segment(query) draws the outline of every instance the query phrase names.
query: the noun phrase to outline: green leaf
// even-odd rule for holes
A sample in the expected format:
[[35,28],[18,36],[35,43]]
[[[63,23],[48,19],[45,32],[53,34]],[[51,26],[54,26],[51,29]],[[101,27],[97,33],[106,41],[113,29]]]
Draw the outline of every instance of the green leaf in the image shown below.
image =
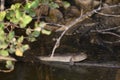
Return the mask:
[[22,14],[21,13],[19,10],[15,10],[16,16],[17,19],[20,20]]
[[33,17],[37,16],[36,15],[36,12],[30,9],[29,11],[29,15]]
[[29,45],[25,44],[27,45],[22,45],[21,49],[22,49],[23,52],[29,49]]
[[41,33],[42,31],[42,34],[50,35],[51,33],[52,32],[44,29],[42,29]]
[[15,32],[14,31],[10,31],[7,37],[9,41],[10,40],[11,41],[15,36]]
[[15,24],[18,24],[19,23],[19,19],[17,19],[14,17],[15,18],[12,18],[9,20]]
[[31,35],[34,37],[38,37],[40,35],[40,31],[34,31]]
[[21,4],[22,3],[17,3],[13,5],[12,5],[10,9],[15,10],[20,8]]
[[1,22],[0,24],[0,28],[4,28],[4,22]]
[[4,41],[6,38],[5,33],[3,28],[0,28],[0,41]]
[[32,30],[29,28],[26,29],[26,33],[27,35],[31,34]]
[[32,42],[36,41],[36,38],[30,35],[28,37],[28,41]]
[[29,1],[25,6],[24,8],[26,13],[33,17],[37,16],[36,15],[36,11],[35,13],[34,9],[31,9],[31,3]]
[[64,1],[63,4],[65,9],[69,7],[70,7],[70,3],[66,1]]
[[24,39],[24,37],[22,36],[20,37],[19,37],[17,41],[18,43],[22,43]]
[[9,54],[7,50],[0,50],[0,55],[3,56],[9,56]]
[[9,53],[14,53],[16,49],[15,50],[16,46],[12,45],[11,45],[9,49],[8,48]]
[[27,3],[26,4],[24,8],[26,9],[24,10],[27,10],[31,8],[31,3],[29,2]]
[[[46,25],[46,23],[44,22],[40,22],[39,26],[40,28],[44,28]],[[37,25],[36,27],[38,27]]]
[[[13,22],[14,24],[18,24],[20,20],[19,15],[21,15],[18,13],[18,10],[14,10],[14,11],[13,10],[11,10],[7,12],[7,14],[6,17],[8,20],[10,20],[10,22]],[[18,17],[16,18],[16,16]],[[15,12],[15,11],[17,11]],[[17,12],[17,13],[16,13]],[[18,18],[18,19],[17,19]]]
[[13,10],[9,10],[8,12],[7,10],[6,18],[9,20],[14,17],[15,17],[15,12]]
[[32,2],[30,7],[33,8],[37,8],[39,4],[40,0],[36,0]]
[[15,68],[14,67],[13,63],[11,62],[13,61],[6,61],[6,68],[11,69]]
[[0,49],[6,49],[8,47],[8,43],[4,42],[6,41],[1,41],[0,44]]
[[31,17],[28,15],[24,14],[23,17],[22,17],[20,22],[21,22],[20,24],[20,28],[25,28],[27,24],[28,24],[32,21],[32,17]]
[[6,11],[1,11],[0,14],[0,21],[3,21],[6,15]]
[[48,4],[50,5],[49,6],[52,8],[59,8],[59,5],[56,3],[52,2]]

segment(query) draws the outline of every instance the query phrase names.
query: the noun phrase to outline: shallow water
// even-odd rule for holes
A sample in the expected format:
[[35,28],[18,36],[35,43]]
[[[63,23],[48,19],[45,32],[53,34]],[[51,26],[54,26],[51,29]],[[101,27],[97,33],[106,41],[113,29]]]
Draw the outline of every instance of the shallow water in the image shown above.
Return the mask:
[[120,69],[110,68],[93,67],[79,67],[79,68],[77,67],[76,69],[71,67],[72,66],[61,68],[63,67],[56,67],[42,64],[38,63],[25,63],[19,62],[15,64],[15,68],[14,71],[13,71],[9,73],[0,73],[0,80],[120,80]]
[[[50,64],[43,64],[39,62],[35,63],[31,63],[31,59],[32,58],[28,58],[27,61],[30,61],[30,62],[16,62],[15,67],[15,68],[12,72],[8,73],[4,73],[0,72],[0,80],[120,80],[120,68],[114,68],[109,67],[109,64],[106,68],[104,67],[93,67],[92,65],[88,66],[72,66],[63,64],[59,65],[55,64],[54,65]],[[107,62],[107,61],[111,62],[112,61],[118,61],[119,64],[120,60],[120,55],[119,53],[120,51],[117,51],[117,50],[120,50],[119,48],[116,50],[115,49],[116,52],[114,54],[110,54],[107,50],[104,50],[104,48],[94,46],[90,46],[88,45],[80,47],[76,49],[78,46],[76,42],[75,43],[73,38],[73,41],[70,37],[67,42],[63,42],[66,43],[67,47],[66,48],[65,44],[59,48],[57,52],[61,53],[65,52],[64,53],[68,52],[71,53],[79,51],[83,49],[83,51],[86,51],[88,56],[87,61],[91,61],[99,63],[98,64],[103,62],[104,63],[106,64],[105,61]],[[28,55],[32,53],[32,54],[36,55],[34,54],[40,55],[38,54],[46,55],[43,53],[51,53],[50,51],[52,50],[51,45],[49,50],[49,46],[47,46],[43,47],[44,44],[48,44],[49,43],[44,43],[46,41],[43,41],[42,45],[39,41],[30,46],[32,46],[32,50],[27,53],[29,53]],[[49,45],[52,44],[51,42]]]

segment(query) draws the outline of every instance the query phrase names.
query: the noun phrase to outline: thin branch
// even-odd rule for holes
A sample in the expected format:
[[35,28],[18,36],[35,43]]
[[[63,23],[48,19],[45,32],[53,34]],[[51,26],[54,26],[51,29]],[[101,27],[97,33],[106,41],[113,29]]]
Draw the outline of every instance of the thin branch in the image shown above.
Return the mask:
[[108,29],[96,30],[91,30],[91,32],[106,32],[107,31],[120,29],[120,26],[115,27],[109,28]]
[[5,0],[1,0],[0,9],[0,11],[3,11],[4,9]]
[[57,40],[54,47],[53,48],[52,52],[51,57],[53,57],[56,49],[56,47],[57,49],[60,43],[60,41],[63,36],[67,31],[69,29],[75,25],[75,24],[79,23],[93,15],[95,12],[101,10],[99,7],[98,9],[96,9],[90,12],[87,12],[86,14],[79,17],[70,23],[69,25],[65,26],[64,25],[65,29]]
[[102,34],[107,34],[115,36],[119,38],[120,38],[120,35],[117,34],[112,32],[98,32]]
[[66,32],[69,28],[67,26],[66,29],[65,29],[57,40],[54,47],[52,51],[51,57],[53,57],[55,52],[56,48],[58,48],[60,44],[60,41]]
[[104,43],[111,44],[116,44],[120,43],[120,40],[115,41],[111,42],[113,41],[109,41],[103,40]]
[[[0,56],[0,61],[8,61],[6,60],[14,61],[18,61],[16,59],[12,57],[8,57]],[[12,68],[6,70],[2,69],[0,69],[0,72],[5,72],[6,73],[10,72],[14,70],[14,66],[10,67]]]
[[117,15],[107,14],[99,12],[94,12],[96,13],[104,16],[111,17],[120,17],[120,15]]
[[109,8],[120,7],[120,3],[119,3],[115,5],[106,6],[101,8],[101,10],[104,9]]
[[13,67],[7,70],[2,70],[4,69],[0,70],[0,72],[2,72],[7,73],[13,71],[14,69],[14,65]]
[[46,23],[46,25],[51,25],[59,27],[66,27],[64,25],[52,23]]
[[[54,56],[55,50],[59,47],[61,38],[62,38],[67,31],[76,24],[81,22],[90,17],[94,14],[99,12],[101,10],[106,8],[108,7],[101,7],[101,4],[98,8],[86,13],[87,14],[81,15],[79,16],[81,17],[79,17],[73,21],[68,25],[61,27],[64,28],[65,28],[61,35],[60,36],[57,40],[53,48],[52,53],[50,57],[52,58]],[[120,6],[120,4],[116,5],[108,6],[111,8],[112,7],[116,7]],[[57,30],[57,31],[61,30],[61,28]]]
[[0,56],[0,61],[5,60],[16,61],[18,61],[16,59],[12,57],[8,57]]

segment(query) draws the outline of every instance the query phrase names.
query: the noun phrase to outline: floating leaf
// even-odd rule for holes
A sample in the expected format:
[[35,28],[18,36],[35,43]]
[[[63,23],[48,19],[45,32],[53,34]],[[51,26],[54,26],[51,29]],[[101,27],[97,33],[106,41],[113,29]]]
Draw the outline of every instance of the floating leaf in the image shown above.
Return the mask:
[[23,52],[19,49],[15,49],[17,50],[15,52],[16,56],[21,56],[19,57],[23,56]]
[[7,50],[0,50],[0,55],[5,56],[9,56],[9,54]]
[[0,14],[0,21],[3,21],[6,15],[6,11],[1,11]]

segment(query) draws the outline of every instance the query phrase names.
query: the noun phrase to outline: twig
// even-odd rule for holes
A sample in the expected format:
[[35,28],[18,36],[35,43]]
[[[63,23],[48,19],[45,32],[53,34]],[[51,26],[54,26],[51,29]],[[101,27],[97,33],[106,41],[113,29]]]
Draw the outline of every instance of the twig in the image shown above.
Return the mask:
[[18,61],[16,59],[12,57],[8,57],[0,56],[0,61],[5,60]]
[[108,6],[106,6],[101,8],[101,10],[107,8],[109,8],[120,7],[120,3],[117,4]]
[[56,49],[56,47],[57,49],[60,43],[60,41],[63,36],[67,31],[69,29],[75,25],[75,24],[79,23],[93,15],[94,13],[100,10],[101,10],[101,8],[97,8],[99,9],[96,9],[90,12],[87,12],[86,14],[79,17],[70,23],[69,25],[65,26],[64,25],[65,29],[57,40],[54,47],[52,51],[51,57],[53,57]]
[[115,27],[109,28],[108,29],[96,30],[91,30],[91,32],[106,32],[107,31],[120,29],[120,26]]
[[53,57],[56,49],[57,48],[59,47],[61,38],[63,37],[66,32],[69,28],[67,26],[65,29],[57,40],[54,47],[52,51],[51,57]]
[[[16,59],[12,57],[8,57],[0,56],[0,61],[6,60],[4,61],[8,60],[13,61],[18,61]],[[10,72],[14,70],[14,66],[10,67],[12,68],[6,70],[2,69],[0,69],[0,72],[5,72],[6,73]]]
[[46,23],[46,25],[51,25],[59,27],[66,27],[64,25],[52,23]]
[[117,34],[112,32],[101,32],[97,31],[102,34],[107,34],[115,36],[119,38],[120,38],[120,35]]
[[0,70],[0,72],[2,72],[6,73],[10,72],[14,70],[14,65],[13,67],[7,70]]
[[104,43],[111,44],[116,44],[120,43],[120,40],[115,41],[111,42],[113,41],[109,41],[103,40]]
[[104,16],[111,17],[120,17],[120,15],[117,15],[107,14],[99,12],[94,12],[96,13]]
[[[62,38],[67,31],[68,30],[76,24],[81,22],[86,19],[92,16],[93,14],[98,13],[99,13],[100,10],[107,8],[108,7],[101,7],[101,4],[98,8],[86,13],[86,14],[83,15],[79,17],[73,21],[68,25],[62,27],[62,28],[66,28],[65,29],[57,40],[53,48],[52,53],[50,57],[52,58],[54,55],[56,48],[58,48],[59,47],[61,38]],[[116,7],[120,6],[120,4],[116,5],[108,6],[111,8],[112,7]],[[61,28],[59,29],[58,30],[58,31],[62,29]]]
[[4,10],[4,6],[5,2],[4,1],[6,0],[1,0],[0,9],[0,11],[3,11]]

